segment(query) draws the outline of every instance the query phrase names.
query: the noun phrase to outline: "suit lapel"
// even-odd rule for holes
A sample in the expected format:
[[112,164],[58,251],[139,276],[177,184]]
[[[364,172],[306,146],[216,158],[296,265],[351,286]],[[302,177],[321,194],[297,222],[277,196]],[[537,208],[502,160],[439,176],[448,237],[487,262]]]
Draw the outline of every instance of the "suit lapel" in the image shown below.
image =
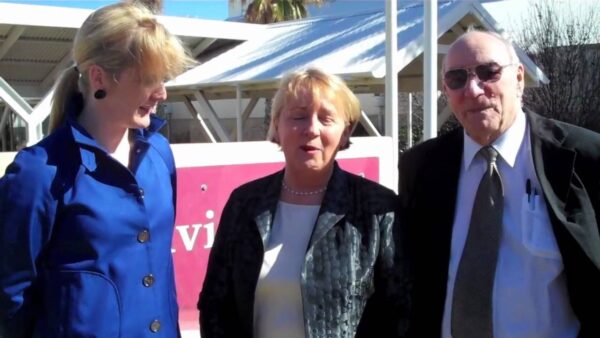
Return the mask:
[[424,151],[415,153],[419,157],[414,159],[414,163],[419,166],[411,169],[415,171],[410,183],[411,194],[409,204],[410,215],[409,220],[410,237],[415,239],[410,242],[413,253],[415,274],[413,319],[415,336],[424,337],[439,337],[447,289],[448,271],[453,225],[457,200],[458,183],[461,165],[463,149],[463,128],[458,128],[448,134],[427,142],[419,147]]
[[432,173],[427,173],[427,177],[433,178],[427,187],[429,203],[431,203],[435,212],[425,217],[433,218],[432,227],[429,231],[433,250],[431,263],[434,270],[432,280],[437,281],[433,289],[432,295],[436,295],[438,307],[436,314],[440,322],[447,290],[448,269],[450,257],[453,225],[457,206],[458,184],[462,160],[464,132],[462,128],[454,131],[448,137],[440,140],[442,145],[439,149],[441,152],[431,157],[436,161],[427,167]]
[[537,115],[530,113],[528,115],[531,127],[531,136],[532,154],[536,173],[548,200],[553,204],[553,207],[564,209],[564,203],[570,188],[570,182],[574,169],[575,151],[561,147],[566,137],[566,131],[544,119]]
[[528,113],[531,126],[531,139],[533,160],[538,178],[549,207],[548,212],[553,213],[560,223],[573,237],[589,258],[600,268],[600,254],[594,248],[595,243],[600,243],[600,237],[597,231],[598,225],[593,210],[593,206],[582,182],[575,171],[576,151],[562,146],[568,135],[567,131],[552,121],[532,113]]
[[462,129],[457,129],[445,138],[440,139],[441,146],[438,154],[431,156],[431,160],[437,161],[426,167],[432,172],[423,177],[432,178],[427,185],[427,191],[431,202],[435,204],[435,210],[439,210],[439,215],[434,215],[438,220],[436,227],[433,231],[439,234],[438,240],[446,250],[443,256],[445,260],[449,259],[451,236],[456,207],[458,190],[458,183],[462,161],[463,147],[463,139],[464,135]]

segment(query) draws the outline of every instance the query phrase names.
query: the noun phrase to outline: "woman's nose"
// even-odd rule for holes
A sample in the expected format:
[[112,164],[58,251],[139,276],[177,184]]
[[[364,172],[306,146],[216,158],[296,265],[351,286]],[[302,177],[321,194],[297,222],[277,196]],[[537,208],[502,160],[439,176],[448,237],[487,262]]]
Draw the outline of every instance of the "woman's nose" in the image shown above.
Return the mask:
[[157,101],[163,101],[167,99],[167,92],[165,86],[166,85],[162,82],[161,82],[158,88],[156,88],[152,95],[153,99],[154,99]]
[[314,114],[310,119],[309,117],[308,122],[306,128],[306,133],[310,136],[314,136],[319,135],[321,124],[316,114]]

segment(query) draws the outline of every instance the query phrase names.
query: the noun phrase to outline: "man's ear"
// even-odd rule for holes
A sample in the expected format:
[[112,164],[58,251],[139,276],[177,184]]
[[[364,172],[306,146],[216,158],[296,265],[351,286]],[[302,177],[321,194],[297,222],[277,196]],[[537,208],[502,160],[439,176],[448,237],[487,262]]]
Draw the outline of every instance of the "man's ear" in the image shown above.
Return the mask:
[[519,64],[517,68],[516,74],[518,85],[519,95],[522,95],[524,90],[525,82],[525,73],[524,68],[522,64]]
[[442,95],[446,96],[446,99],[448,95],[447,94],[448,91],[446,85],[443,80],[442,78],[441,85],[442,85],[441,88]]

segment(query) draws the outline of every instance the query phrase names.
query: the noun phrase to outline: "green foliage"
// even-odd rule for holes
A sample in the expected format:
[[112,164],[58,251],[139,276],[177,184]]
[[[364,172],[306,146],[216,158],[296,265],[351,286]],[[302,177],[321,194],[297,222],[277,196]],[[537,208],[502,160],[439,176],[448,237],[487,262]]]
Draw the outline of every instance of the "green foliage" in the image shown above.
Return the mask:
[[305,6],[309,4],[321,4],[326,0],[253,0],[248,6],[246,11],[245,18],[246,22],[265,24],[305,18],[308,14]]

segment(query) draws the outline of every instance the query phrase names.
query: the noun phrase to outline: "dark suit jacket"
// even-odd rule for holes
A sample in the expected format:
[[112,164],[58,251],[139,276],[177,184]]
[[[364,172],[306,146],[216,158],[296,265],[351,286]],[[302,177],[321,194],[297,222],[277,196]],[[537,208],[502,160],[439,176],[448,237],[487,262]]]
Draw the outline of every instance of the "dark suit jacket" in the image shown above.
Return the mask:
[[[397,197],[392,191],[371,181],[344,171],[335,165],[306,253],[300,281],[307,337],[319,338],[328,337],[403,337],[408,323],[408,281],[405,248],[400,242],[404,237],[396,223],[395,212]],[[237,188],[231,195],[224,209],[209,260],[207,272],[199,302],[201,332],[202,338],[227,337],[252,337],[254,296],[265,248],[268,244],[273,220],[280,194],[283,170]]]
[[[600,134],[558,121],[547,119],[533,113],[526,113],[529,122],[534,165],[544,195],[552,225],[564,263],[570,301],[581,326],[579,337],[600,337],[600,234]],[[399,193],[407,223],[410,249],[413,255],[415,283],[414,287],[413,306],[409,331],[412,337],[439,337],[446,295],[447,277],[452,230],[456,206],[456,200],[463,147],[463,129],[459,129],[416,146],[401,155],[399,163]]]

